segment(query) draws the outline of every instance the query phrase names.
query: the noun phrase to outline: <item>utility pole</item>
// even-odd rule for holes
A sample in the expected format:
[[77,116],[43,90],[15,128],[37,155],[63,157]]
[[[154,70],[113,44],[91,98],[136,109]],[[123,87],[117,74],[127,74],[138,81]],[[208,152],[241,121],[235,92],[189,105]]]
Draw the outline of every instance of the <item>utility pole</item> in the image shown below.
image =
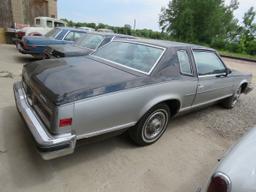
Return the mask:
[[133,29],[136,30],[136,19],[134,19],[134,24]]

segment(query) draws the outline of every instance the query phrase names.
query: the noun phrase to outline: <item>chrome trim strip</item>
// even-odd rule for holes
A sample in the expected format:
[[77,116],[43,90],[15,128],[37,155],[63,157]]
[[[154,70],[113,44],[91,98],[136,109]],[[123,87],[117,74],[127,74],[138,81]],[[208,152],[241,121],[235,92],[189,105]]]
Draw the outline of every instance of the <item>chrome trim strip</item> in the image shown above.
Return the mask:
[[200,48],[191,48],[191,50],[193,58],[196,68],[198,77],[200,78],[201,77],[216,77],[218,75],[225,75],[225,73],[220,73],[205,75],[199,75],[199,72],[197,64],[195,58],[194,51],[199,50],[201,51],[199,52],[209,52],[214,53],[222,64],[223,64],[224,68],[228,68],[226,66],[220,58],[216,53],[216,51],[212,50],[210,50],[202,48],[198,49]]
[[133,68],[120,63],[113,61],[97,56],[93,54],[91,54],[91,56],[104,60],[108,62],[111,62],[112,63],[126,68],[135,71],[148,75],[150,75],[155,68],[156,66],[159,62],[166,51],[166,48],[153,45],[144,43],[133,42],[117,40],[115,40],[111,42],[121,42],[133,44],[144,45],[150,47],[161,49],[163,50],[159,57],[155,63],[151,68],[149,72],[146,72]]
[[230,178],[225,174],[221,172],[216,172],[212,177],[212,178],[217,177],[221,177],[222,179],[226,181],[227,187],[227,192],[231,192],[232,184],[232,182]]
[[213,103],[226,98],[232,96],[232,94],[227,95],[216,99],[215,99],[202,103],[195,105],[190,106],[188,107],[182,108],[178,111],[180,112],[183,112],[194,109],[199,107]]
[[112,131],[117,131],[131,127],[137,124],[135,123],[137,122],[130,122],[132,123],[123,124],[125,125],[120,125],[115,127],[109,128],[102,130],[94,132],[84,134],[80,135],[77,136],[77,138],[78,140],[92,137],[100,135],[107,133],[114,132]]
[[212,77],[216,77],[218,75],[226,75],[226,73],[218,73],[214,74],[204,75],[200,75],[197,77],[201,78]]

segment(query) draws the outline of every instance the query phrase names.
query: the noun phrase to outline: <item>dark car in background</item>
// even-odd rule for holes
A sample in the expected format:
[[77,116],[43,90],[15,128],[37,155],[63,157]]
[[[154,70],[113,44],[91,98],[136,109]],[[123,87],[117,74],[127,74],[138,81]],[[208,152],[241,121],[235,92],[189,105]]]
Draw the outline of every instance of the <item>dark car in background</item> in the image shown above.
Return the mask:
[[72,28],[62,27],[57,27],[50,31],[44,36],[24,36],[21,41],[17,44],[17,48],[21,54],[29,54],[36,57],[41,58],[42,58],[44,51],[45,50],[47,46],[57,44],[62,45],[67,44],[71,44],[82,36],[88,32],[85,30]]
[[94,32],[90,32],[85,35],[79,39],[73,44],[59,45],[52,45],[47,47],[44,52],[44,58],[47,59],[54,58],[69,57],[82,56],[89,55],[100,47],[101,47],[112,41],[112,40],[117,38],[122,39],[135,39],[135,37],[121,34],[115,34]]

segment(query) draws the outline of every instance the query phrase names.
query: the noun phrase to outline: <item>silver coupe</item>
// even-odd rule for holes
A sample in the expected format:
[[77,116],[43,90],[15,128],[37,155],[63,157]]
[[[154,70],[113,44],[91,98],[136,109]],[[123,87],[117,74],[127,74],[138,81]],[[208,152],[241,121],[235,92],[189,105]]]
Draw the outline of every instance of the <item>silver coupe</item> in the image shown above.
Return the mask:
[[238,101],[241,93],[247,93],[252,90],[251,83],[252,75],[239,72],[228,68],[215,50],[195,45],[174,42],[153,40],[138,40],[115,40],[99,49],[91,55],[84,57],[76,57],[33,62],[25,65],[22,74],[22,81],[14,83],[14,93],[18,110],[25,121],[36,142],[39,151],[44,159],[50,159],[73,153],[76,145],[77,140],[90,138],[111,133],[128,131],[132,139],[136,144],[144,146],[156,142],[165,132],[169,120],[178,114],[218,102],[228,109],[233,108]]

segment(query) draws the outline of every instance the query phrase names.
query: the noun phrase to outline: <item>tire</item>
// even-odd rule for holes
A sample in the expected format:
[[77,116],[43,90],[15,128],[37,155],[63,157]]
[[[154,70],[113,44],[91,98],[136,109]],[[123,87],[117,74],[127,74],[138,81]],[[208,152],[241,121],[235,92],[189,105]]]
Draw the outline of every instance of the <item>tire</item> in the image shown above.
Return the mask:
[[222,102],[222,106],[227,109],[231,109],[235,107],[238,102],[239,101],[242,89],[240,86],[236,91],[234,95],[226,99]]
[[170,111],[169,107],[165,104],[158,104],[149,110],[139,121],[135,126],[129,129],[129,135],[132,140],[138,145],[140,146],[144,146],[149,145],[154,143],[162,136],[166,129],[169,121],[170,115]]

